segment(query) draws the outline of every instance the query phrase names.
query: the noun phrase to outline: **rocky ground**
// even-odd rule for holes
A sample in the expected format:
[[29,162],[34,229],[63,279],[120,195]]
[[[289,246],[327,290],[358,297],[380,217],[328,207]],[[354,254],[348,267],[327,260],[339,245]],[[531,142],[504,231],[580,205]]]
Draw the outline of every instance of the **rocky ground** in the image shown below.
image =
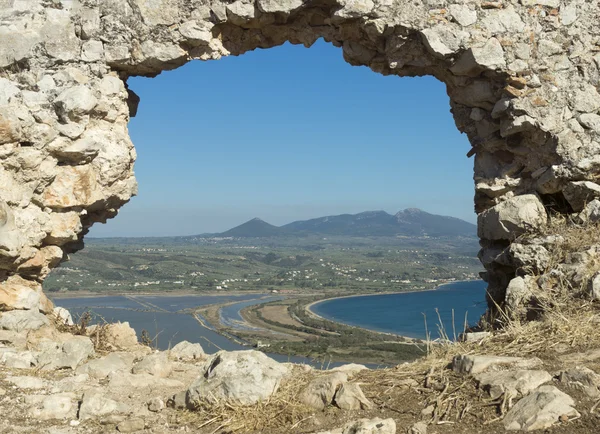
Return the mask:
[[594,433],[600,423],[600,345],[594,331],[600,321],[596,306],[588,303],[569,313],[558,311],[541,322],[508,326],[503,332],[468,334],[466,342],[437,344],[424,359],[390,369],[372,370],[354,364],[320,372],[308,366],[278,363],[257,351],[221,352],[208,357],[199,344],[182,342],[168,351],[159,352],[138,343],[135,333],[127,323],[87,327],[72,325],[67,312],[59,307],[53,317],[33,311],[19,310],[0,313],[0,433],[193,432],[204,433],[256,432],[265,433],[380,434],[403,433],[466,433],[547,430],[558,433]]

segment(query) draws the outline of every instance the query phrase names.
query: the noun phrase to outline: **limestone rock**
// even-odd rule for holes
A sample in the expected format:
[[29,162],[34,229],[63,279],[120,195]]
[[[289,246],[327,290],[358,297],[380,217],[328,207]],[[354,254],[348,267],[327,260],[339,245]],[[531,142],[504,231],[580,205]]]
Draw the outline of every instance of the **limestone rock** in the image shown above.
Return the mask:
[[139,374],[133,374],[120,371],[116,371],[109,374],[108,380],[109,378],[108,388],[113,391],[124,391],[128,389],[156,388],[179,389],[185,386],[180,380],[157,377],[153,375],[145,373]]
[[506,294],[505,303],[510,312],[516,312],[522,305],[526,304],[533,295],[532,287],[533,285],[530,280],[530,276],[526,276],[527,280],[521,277],[516,277],[510,281],[506,290]]
[[311,381],[308,385],[302,392],[299,398],[301,402],[307,406],[317,409],[321,409],[331,404],[336,393],[342,384],[346,383],[348,379],[347,373],[342,372],[334,372],[319,376]]
[[61,344],[53,342],[48,342],[43,346],[37,359],[40,367],[45,370],[52,370],[68,368],[74,369],[94,354],[94,348],[93,344],[89,338],[85,336],[73,336]]
[[468,332],[464,333],[459,336],[459,340],[466,342],[479,342],[487,338],[492,336],[491,332],[482,331],[480,332]]
[[394,420],[390,418],[386,419],[375,418],[373,419],[361,419],[347,423],[344,427],[328,431],[316,433],[317,434],[396,434],[396,425]]
[[600,200],[594,199],[588,203],[578,216],[579,221],[582,223],[594,223],[600,221]]
[[552,376],[548,372],[539,370],[508,370],[510,371],[490,372],[485,372],[475,375],[475,378],[478,382],[480,387],[487,391],[492,399],[496,399],[504,394],[508,394],[512,397],[521,396],[525,396],[538,387],[552,380]]
[[427,423],[423,422],[417,422],[410,427],[408,431],[408,434],[427,434]]
[[558,422],[560,417],[578,417],[579,413],[575,409],[575,403],[572,398],[555,387],[550,385],[546,385],[540,387],[518,402],[509,411],[503,420],[504,427],[508,430],[514,430],[531,431],[549,428],[553,425]]
[[[159,398],[154,398],[148,402],[148,410],[152,412],[159,412],[165,408],[165,404],[163,400]],[[185,407],[185,396],[183,400],[183,404],[182,408]]]
[[171,362],[168,359],[166,352],[160,352],[146,356],[140,361],[133,366],[132,373],[137,374],[149,374],[158,377],[168,377],[172,370]]
[[454,371],[461,374],[469,374],[473,375],[482,373],[489,370],[497,370],[501,368],[511,367],[509,368],[527,369],[534,368],[541,365],[541,361],[536,358],[506,357],[500,356],[475,355],[459,355],[454,357],[452,365]]
[[372,408],[373,404],[366,398],[359,385],[355,383],[343,383],[337,391],[333,400],[336,406],[343,410],[358,410],[362,409],[364,410]]
[[126,350],[137,347],[138,343],[137,336],[135,330],[131,328],[128,322],[109,323],[104,329],[104,334],[103,336],[107,344],[116,349]]
[[79,410],[78,417],[81,420],[85,420],[109,415],[113,413],[121,413],[127,410],[125,406],[113,400],[106,397],[104,392],[98,388],[94,390],[90,390],[84,393]]
[[193,344],[187,341],[182,341],[177,344],[169,350],[169,356],[177,360],[189,361],[194,360],[202,360],[207,357],[202,347],[198,342]]
[[189,407],[194,407],[196,402],[201,401],[222,400],[243,405],[250,405],[267,399],[278,390],[281,382],[290,371],[285,367],[257,350],[226,352],[220,351],[207,360],[201,367],[201,376],[188,388],[186,399]]
[[71,315],[69,311],[66,309],[62,307],[55,307],[53,311],[54,316],[63,324],[70,326],[74,325],[74,323]]
[[476,76],[487,69],[491,70],[500,69],[506,66],[504,55],[504,51],[498,39],[494,38],[490,38],[483,47],[475,47],[468,50],[463,54],[451,68],[452,72],[457,75]]
[[536,195],[529,194],[514,197],[503,202],[485,211],[478,215],[478,235],[482,238],[493,240],[510,240],[515,238],[528,230],[538,228],[546,223],[547,219],[547,215],[543,205]]
[[446,26],[440,25],[423,30],[422,33],[426,47],[433,54],[441,57],[452,54],[458,51],[463,44],[468,35],[466,32]]
[[18,332],[29,330],[36,330],[42,327],[50,324],[48,318],[44,315],[38,312],[31,310],[27,311],[19,310],[1,313],[0,314],[0,329]]
[[593,300],[600,300],[600,273],[596,273],[590,280],[588,284],[588,288],[590,296]]
[[559,378],[561,382],[566,384],[570,387],[576,388],[584,391],[589,397],[594,398],[600,397],[600,375],[586,367],[574,367],[560,373]]
[[26,376],[17,376],[13,377],[7,377],[6,380],[7,382],[11,383],[20,389],[42,389],[46,386],[45,382],[41,379],[36,377]]
[[29,413],[34,419],[42,420],[65,419],[74,416],[75,412],[75,407],[73,404],[72,396],[65,394],[54,394],[56,395],[43,396],[39,403],[31,408],[30,408]]
[[142,418],[136,417],[138,418],[130,418],[125,420],[121,422],[117,425],[117,431],[124,433],[130,433],[140,431],[145,428],[145,423]]
[[458,4],[451,4],[449,7],[450,15],[451,13],[453,19],[459,23],[460,25],[465,27],[474,24],[477,20],[477,14],[476,10],[470,9],[468,5]]
[[329,371],[334,372],[342,372],[348,375],[348,379],[352,379],[355,375],[362,371],[366,370],[370,369],[369,368],[362,364],[350,363],[351,364],[346,364],[332,369]]
[[259,8],[262,12],[269,13],[288,13],[302,6],[303,2],[302,0],[258,0],[257,3]]
[[573,182],[569,182],[565,187],[563,191],[565,198],[570,204],[574,211],[578,212],[583,210],[587,203],[591,202],[600,196],[600,185],[589,181],[577,181]]
[[92,360],[80,366],[76,371],[77,374],[88,374],[90,377],[98,379],[106,379],[111,373],[118,372],[127,372],[132,369],[133,355],[126,353],[111,353],[101,358]]

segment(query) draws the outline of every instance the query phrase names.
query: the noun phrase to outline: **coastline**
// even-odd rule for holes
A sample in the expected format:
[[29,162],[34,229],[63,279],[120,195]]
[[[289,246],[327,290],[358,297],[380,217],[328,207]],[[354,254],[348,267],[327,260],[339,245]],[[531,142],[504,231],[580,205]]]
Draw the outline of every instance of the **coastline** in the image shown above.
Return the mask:
[[309,316],[310,315],[317,319],[328,321],[346,326],[360,328],[371,332],[384,334],[392,336],[397,336],[414,341],[418,339],[394,333],[377,330],[362,326],[358,326],[353,324],[349,324],[341,321],[319,315],[312,308],[316,305],[323,302],[341,299],[371,296],[394,295],[428,292],[433,292],[447,285],[466,282],[473,282],[482,279],[471,279],[469,280],[459,280],[442,284],[432,289],[420,290],[404,291],[386,292],[382,293],[362,294],[338,296],[314,301],[303,307]]

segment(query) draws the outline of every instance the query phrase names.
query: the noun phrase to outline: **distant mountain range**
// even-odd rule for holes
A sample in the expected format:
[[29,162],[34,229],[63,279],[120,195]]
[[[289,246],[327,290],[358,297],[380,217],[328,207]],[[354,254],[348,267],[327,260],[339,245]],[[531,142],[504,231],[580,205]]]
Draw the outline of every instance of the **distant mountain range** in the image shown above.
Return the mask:
[[229,230],[219,234],[213,234],[211,236],[248,238],[290,236],[325,235],[358,236],[368,237],[377,236],[429,236],[434,237],[465,236],[474,237],[476,233],[476,225],[457,218],[431,214],[415,208],[409,208],[392,215],[382,211],[370,211],[352,215],[348,214],[324,217],[301,221],[296,221],[279,227],[270,224],[258,218],[253,219]]

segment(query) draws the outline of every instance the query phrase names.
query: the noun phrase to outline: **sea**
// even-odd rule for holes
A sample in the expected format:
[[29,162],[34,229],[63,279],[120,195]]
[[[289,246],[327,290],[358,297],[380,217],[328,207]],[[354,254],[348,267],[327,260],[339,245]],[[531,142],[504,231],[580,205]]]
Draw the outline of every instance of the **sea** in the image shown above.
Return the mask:
[[447,283],[434,290],[402,293],[347,297],[327,300],[314,304],[311,308],[312,312],[324,318],[346,324],[376,331],[391,333],[418,339],[429,339],[448,338],[454,340],[465,330],[465,324],[472,325],[476,323],[486,310],[486,283],[480,280]]
[[[230,303],[221,310],[221,321],[233,328],[247,328],[240,315],[240,310],[248,306],[283,298],[262,293],[250,293],[238,295],[209,296],[205,295],[171,296],[167,295],[153,296],[114,296],[55,298],[54,303],[69,310],[76,321],[87,311],[92,315],[92,323],[105,322],[128,321],[140,338],[143,329],[149,334],[157,348],[165,350],[184,340],[201,344],[206,352],[211,354],[221,350],[230,351],[248,349],[250,344],[233,336],[227,336],[217,333],[203,317],[191,315],[194,308],[216,303]],[[440,317],[450,339],[456,333],[462,332],[466,313],[468,323],[475,323],[485,310],[485,283],[481,281],[467,281],[444,285],[435,290],[409,293],[373,295],[332,299],[315,304],[311,309],[315,313],[331,320],[368,329],[425,339],[425,319],[432,339],[439,337],[438,326]],[[280,362],[306,363],[318,367],[326,361],[280,354],[268,354]],[[339,363],[327,363],[332,368]],[[452,324],[452,312],[454,312],[454,328]]]

